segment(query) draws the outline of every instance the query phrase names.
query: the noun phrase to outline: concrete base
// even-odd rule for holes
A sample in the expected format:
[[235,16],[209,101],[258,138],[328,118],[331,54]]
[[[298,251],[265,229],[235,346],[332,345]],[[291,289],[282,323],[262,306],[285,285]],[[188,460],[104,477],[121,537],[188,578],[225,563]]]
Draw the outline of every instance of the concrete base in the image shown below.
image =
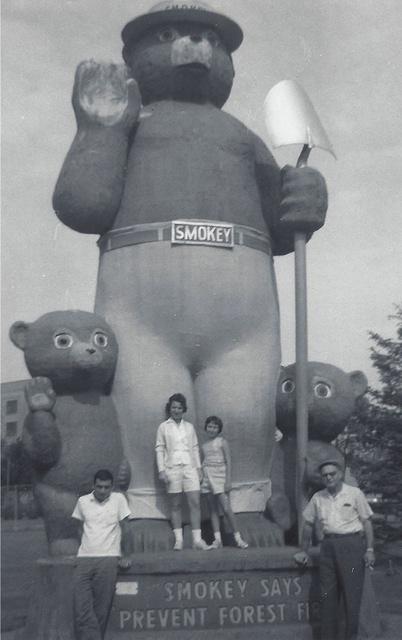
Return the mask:
[[[274,640],[314,640],[317,636],[318,612],[318,584],[315,560],[305,569],[299,569],[293,561],[294,547],[277,547],[269,549],[252,548],[242,551],[232,548],[202,552],[193,551],[153,553],[136,556],[129,571],[119,574],[106,636],[106,640],[122,640],[136,638],[140,640],[196,640],[228,638],[232,640],[266,638]],[[39,560],[37,564],[37,586],[30,608],[26,626],[19,640],[74,640],[72,593],[72,578],[75,562],[74,558]]]

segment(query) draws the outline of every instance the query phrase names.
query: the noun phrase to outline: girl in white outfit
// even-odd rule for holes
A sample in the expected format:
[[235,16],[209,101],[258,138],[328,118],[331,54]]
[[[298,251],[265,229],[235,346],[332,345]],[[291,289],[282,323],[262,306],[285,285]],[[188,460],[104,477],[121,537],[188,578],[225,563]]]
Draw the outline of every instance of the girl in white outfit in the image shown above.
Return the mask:
[[229,522],[234,535],[236,546],[242,549],[248,548],[248,544],[242,538],[237,528],[235,516],[231,508],[229,494],[231,487],[231,459],[229,446],[226,440],[220,435],[223,427],[222,420],[216,416],[209,416],[205,423],[205,429],[208,439],[202,446],[203,458],[203,478],[201,486],[201,492],[207,495],[214,534],[214,541],[211,547],[216,549],[222,547],[219,517],[219,506],[221,507]]
[[189,513],[193,539],[193,549],[206,550],[210,548],[201,537],[200,490],[200,483],[202,475],[197,436],[193,425],[183,419],[183,415],[187,410],[186,398],[180,392],[171,396],[166,406],[166,412],[168,419],[159,425],[156,440],[156,450],[157,464],[160,480],[165,483],[170,502],[171,512],[171,521],[175,538],[174,550],[179,551],[183,549],[182,513],[182,493],[186,493],[189,509]]

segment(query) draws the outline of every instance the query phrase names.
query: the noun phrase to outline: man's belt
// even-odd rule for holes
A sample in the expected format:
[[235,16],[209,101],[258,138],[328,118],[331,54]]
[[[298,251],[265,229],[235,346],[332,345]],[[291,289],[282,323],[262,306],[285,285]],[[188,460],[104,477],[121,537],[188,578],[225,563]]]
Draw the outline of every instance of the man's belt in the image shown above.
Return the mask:
[[244,246],[264,252],[271,256],[271,242],[268,234],[243,225],[232,224],[207,220],[175,220],[167,222],[142,224],[112,230],[99,237],[98,244],[101,253],[132,245],[160,241],[167,241],[174,245],[186,244],[219,247],[229,249],[233,249],[235,245]]

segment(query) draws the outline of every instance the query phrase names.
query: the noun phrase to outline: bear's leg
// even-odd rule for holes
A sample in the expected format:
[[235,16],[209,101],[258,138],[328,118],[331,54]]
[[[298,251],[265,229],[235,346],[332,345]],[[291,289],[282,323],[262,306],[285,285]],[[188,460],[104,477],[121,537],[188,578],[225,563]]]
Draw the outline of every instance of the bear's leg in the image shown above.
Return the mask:
[[[166,418],[165,407],[170,396],[175,393],[181,393],[186,397],[188,409],[183,419],[195,423],[193,384],[190,374],[174,350],[166,345],[161,337],[153,336],[144,325],[139,324],[129,332],[133,336],[130,346],[130,351],[124,353],[120,350],[119,361],[113,388],[114,401],[122,429],[124,453],[130,464],[132,473],[131,483],[126,494],[133,517],[128,526],[129,534],[127,545],[131,552],[152,552],[173,548],[174,541],[170,521],[170,511],[165,485],[159,480],[156,459],[155,449],[157,428]],[[183,500],[183,515],[185,521],[187,513],[186,501]],[[117,334],[121,330],[115,321],[113,325]]]
[[283,534],[279,527],[265,518],[263,514],[270,491],[270,476],[275,427],[275,402],[277,378],[279,373],[280,351],[276,333],[268,330],[255,332],[242,341],[238,341],[234,347],[219,353],[219,344],[216,345],[216,354],[212,362],[198,373],[195,383],[197,406],[200,426],[208,415],[217,415],[223,419],[223,436],[228,440],[232,461],[232,484],[231,501],[242,536],[253,546],[269,546],[283,543]]
[[[158,496],[165,486],[158,479],[155,447],[157,430],[160,423],[166,420],[165,408],[170,396],[175,393],[181,393],[186,397],[188,409],[183,418],[191,422],[195,421],[193,390],[193,384],[190,374],[174,352],[163,345],[162,339],[144,334],[143,340],[138,344],[137,361],[120,356],[112,392],[122,431],[124,454],[131,466],[132,478],[127,494],[135,517],[147,516],[146,506],[141,503],[144,495],[143,489],[155,489]],[[136,501],[137,489],[140,500]]]
[[[276,522],[286,532],[295,521],[295,515],[292,511],[289,499],[286,494],[285,485],[285,462],[284,449],[281,443],[276,442],[274,446],[271,470],[271,495],[268,501],[265,514],[271,521]],[[292,478],[295,476],[292,472]]]
[[34,495],[39,504],[43,516],[48,543],[49,555],[54,556],[76,556],[80,543],[79,522],[71,517],[71,515],[74,509],[78,496],[66,491],[60,490],[43,483],[38,483],[34,489]]

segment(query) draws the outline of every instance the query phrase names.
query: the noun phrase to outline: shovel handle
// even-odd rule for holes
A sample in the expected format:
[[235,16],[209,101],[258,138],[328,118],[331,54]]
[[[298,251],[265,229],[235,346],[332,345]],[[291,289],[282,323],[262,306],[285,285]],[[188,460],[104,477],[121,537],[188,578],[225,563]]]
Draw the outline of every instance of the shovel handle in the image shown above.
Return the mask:
[[304,144],[296,164],[296,167],[299,168],[306,166],[308,161],[309,155],[312,149],[312,147],[307,144]]
[[[308,429],[308,400],[307,377],[308,347],[307,314],[307,287],[306,264],[306,234],[302,232],[296,232],[294,238],[295,264],[295,295],[296,329],[296,423],[297,445],[297,484],[296,489],[298,509],[298,524],[299,544],[301,544],[301,539],[303,523],[302,513],[306,503],[304,492],[304,481],[307,457]],[[308,158],[312,148],[308,144],[304,144],[296,165],[297,168],[307,166]]]
[[307,366],[308,358],[307,304],[306,250],[306,233],[296,231],[294,240],[295,280],[296,360],[296,425],[297,459],[296,489],[297,501],[299,544],[301,544],[302,524],[302,513],[306,504],[304,489],[304,484],[307,456],[308,430],[308,393],[307,380],[308,370]]

